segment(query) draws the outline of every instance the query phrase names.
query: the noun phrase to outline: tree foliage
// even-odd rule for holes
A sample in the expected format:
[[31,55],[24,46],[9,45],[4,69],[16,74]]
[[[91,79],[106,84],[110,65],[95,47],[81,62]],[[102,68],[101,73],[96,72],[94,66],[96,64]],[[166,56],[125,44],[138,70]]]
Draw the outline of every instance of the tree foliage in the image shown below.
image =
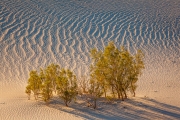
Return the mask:
[[66,70],[62,68],[60,70],[60,66],[59,65],[51,64],[44,69],[40,69],[40,70],[39,74],[37,71],[31,71],[30,73],[30,77],[28,80],[28,84],[26,87],[26,91],[25,91],[28,96],[28,100],[30,98],[31,92],[32,91],[36,100],[38,99],[38,95],[41,95],[41,99],[47,103],[48,104],[50,100],[53,96],[53,93],[57,93],[59,96],[59,97],[63,99],[66,105],[66,106],[76,97],[77,93],[77,85],[76,76],[70,70]]
[[114,97],[117,93],[118,98],[124,100],[124,98],[127,98],[127,92],[130,91],[135,97],[135,92],[137,85],[136,85],[139,76],[141,73],[144,66],[143,60],[144,56],[143,54],[139,49],[135,55],[133,55],[127,50],[123,47],[119,49],[115,46],[113,42],[109,42],[109,43],[104,49],[104,51],[99,51],[96,49],[92,49],[91,52],[92,63],[91,66],[91,75],[92,79],[96,80],[101,87],[101,88],[104,92],[106,98],[106,92],[110,90]]
[[30,96],[31,92],[32,91],[36,100],[38,99],[38,96],[40,92],[41,87],[41,83],[42,83],[37,72],[38,71],[31,71],[30,74],[30,78],[28,80],[28,84],[26,88],[26,91],[25,91],[28,95],[30,100]]
[[60,72],[60,74],[57,78],[56,81],[57,85],[57,89],[59,97],[63,100],[66,106],[68,106],[68,105],[77,95],[77,83],[76,76],[69,70],[62,69]]

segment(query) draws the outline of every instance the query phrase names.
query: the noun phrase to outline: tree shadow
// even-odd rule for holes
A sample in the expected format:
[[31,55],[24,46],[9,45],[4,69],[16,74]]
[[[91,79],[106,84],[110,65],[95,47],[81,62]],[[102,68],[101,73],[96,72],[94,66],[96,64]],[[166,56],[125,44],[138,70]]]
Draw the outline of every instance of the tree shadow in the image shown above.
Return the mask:
[[113,120],[117,120],[121,119],[126,120],[147,119],[145,120],[156,119],[169,120],[180,119],[180,108],[178,107],[162,103],[152,99],[144,98],[136,98],[128,99],[124,101],[119,101],[117,100],[113,102],[109,103],[103,98],[98,101],[98,108],[96,109],[91,108],[93,107],[87,107],[86,103],[82,100],[78,98],[77,102],[72,103],[69,107],[66,107],[62,101],[56,98],[55,98],[50,102],[49,107],[56,109],[60,111],[67,112],[67,113],[72,114],[78,117],[80,117],[84,119],[88,119],[93,120],[98,119],[109,120],[109,119]]

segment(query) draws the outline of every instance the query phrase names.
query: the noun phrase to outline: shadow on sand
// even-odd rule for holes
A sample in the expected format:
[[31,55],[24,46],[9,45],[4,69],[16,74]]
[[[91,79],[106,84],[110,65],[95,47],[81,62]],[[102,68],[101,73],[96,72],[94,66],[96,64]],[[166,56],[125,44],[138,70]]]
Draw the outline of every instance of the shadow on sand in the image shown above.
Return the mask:
[[173,120],[180,119],[180,108],[159,102],[152,99],[146,98],[136,98],[128,99],[124,101],[116,101],[109,103],[104,99],[103,98],[98,101],[98,108],[94,110],[92,107],[87,107],[85,102],[81,100],[78,99],[78,101],[72,104],[70,104],[70,107],[65,107],[63,102],[59,100],[57,98],[52,100],[48,106],[57,110],[69,113],[81,118],[95,120],[95,119],[112,120],[138,120],[136,119],[151,120],[149,119]]

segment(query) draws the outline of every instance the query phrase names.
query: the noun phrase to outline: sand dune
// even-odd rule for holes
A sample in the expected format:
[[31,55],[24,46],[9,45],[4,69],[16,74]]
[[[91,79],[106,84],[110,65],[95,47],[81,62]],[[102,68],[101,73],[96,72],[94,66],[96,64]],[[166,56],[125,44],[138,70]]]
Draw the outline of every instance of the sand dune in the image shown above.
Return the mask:
[[[145,69],[142,76],[139,79],[137,93],[137,95],[142,97],[147,96],[158,101],[161,101],[162,103],[180,107],[179,99],[180,73],[180,0],[163,0],[159,1],[149,0],[69,0],[50,0],[1,0],[0,3],[0,97],[3,101],[11,104],[16,101],[12,113],[19,114],[15,112],[34,109],[33,113],[37,113],[34,107],[35,102],[29,103],[25,99],[24,89],[28,78],[29,71],[35,69],[46,66],[51,63],[56,63],[64,67],[72,69],[79,77],[83,75],[88,75],[90,62],[89,53],[90,49],[95,48],[102,49],[111,40],[113,40],[117,46],[123,45],[133,53],[135,53],[137,49],[141,49],[145,54]],[[0,115],[7,116],[0,119],[11,119],[15,116],[8,116],[7,110],[12,106],[0,104],[1,110]],[[49,110],[47,114],[55,111],[47,108],[40,108],[42,113],[44,109]],[[18,117],[24,119],[25,112]],[[21,110],[16,107],[17,103],[21,105]],[[20,97],[15,98],[9,96],[16,96],[17,93]],[[165,119],[171,119],[171,117],[165,117]],[[65,120],[66,113],[63,112]],[[57,118],[61,113],[57,113]],[[162,116],[158,119],[164,119]],[[19,103],[22,99],[23,103]],[[29,108],[25,108],[26,104]],[[155,113],[153,117],[157,117]],[[36,115],[33,119],[37,119]],[[157,112],[156,109],[152,108]]]

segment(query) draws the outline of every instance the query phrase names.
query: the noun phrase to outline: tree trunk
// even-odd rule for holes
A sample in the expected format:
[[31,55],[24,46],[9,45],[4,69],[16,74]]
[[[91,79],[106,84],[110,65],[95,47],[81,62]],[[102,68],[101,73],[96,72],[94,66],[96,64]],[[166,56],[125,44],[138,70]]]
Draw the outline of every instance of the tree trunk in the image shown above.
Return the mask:
[[123,96],[122,91],[120,91],[121,99],[123,101],[124,101],[124,97]]
[[104,87],[104,91],[105,99],[107,95],[106,96],[106,91]]
[[121,100],[124,101],[124,97],[122,91],[123,93],[123,88],[122,84],[119,84],[119,85],[118,89],[119,87],[118,91],[119,91],[121,96]]
[[96,109],[96,97],[94,100],[94,109]]
[[133,97],[135,97],[135,91],[133,89]]
[[113,98],[115,96],[114,89],[112,85],[112,90]]
[[133,97],[135,97],[135,92],[133,90],[134,94]]
[[123,92],[125,96],[125,99],[127,99],[127,95],[125,89],[123,87]]
[[118,99],[120,99],[120,94],[118,90],[117,89]]
[[125,91],[124,90],[125,99],[127,99],[127,95]]
[[66,100],[65,103],[66,107],[68,107],[68,102]]
[[135,89],[134,89],[131,81],[131,88],[133,93],[133,97],[135,97]]
[[118,95],[118,99],[120,99],[122,95],[119,93],[121,92],[117,84],[116,86],[116,90]]

